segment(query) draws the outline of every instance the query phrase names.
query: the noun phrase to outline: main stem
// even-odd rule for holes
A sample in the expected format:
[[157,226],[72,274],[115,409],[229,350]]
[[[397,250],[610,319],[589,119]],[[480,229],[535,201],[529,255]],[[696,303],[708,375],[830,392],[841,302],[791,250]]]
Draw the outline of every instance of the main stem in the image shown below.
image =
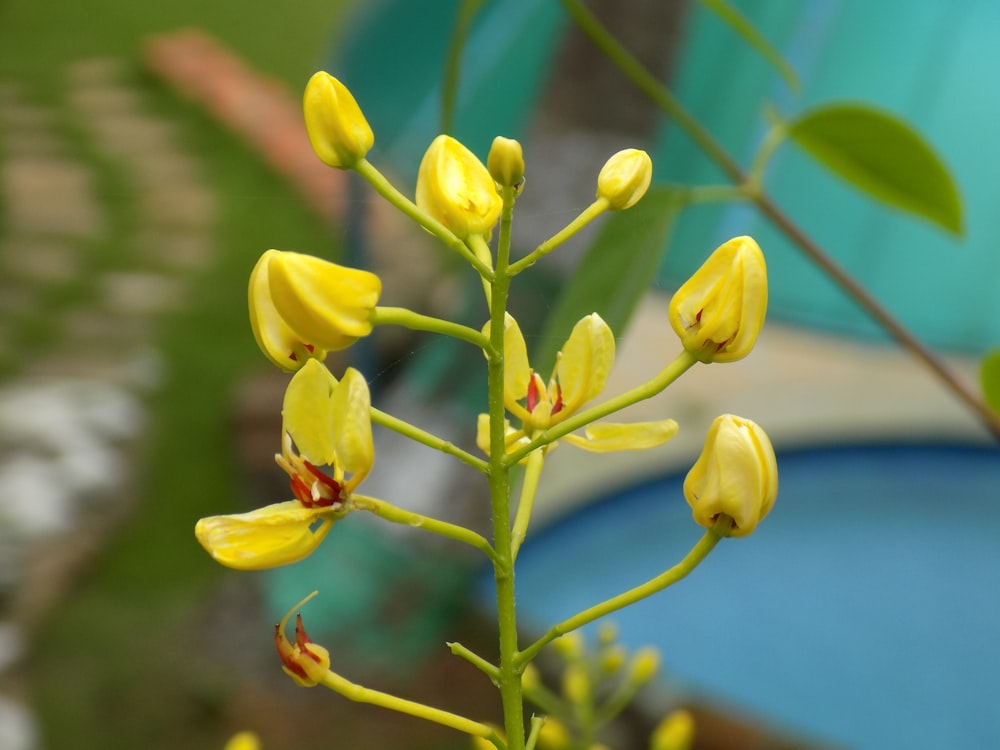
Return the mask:
[[492,350],[488,360],[488,406],[490,417],[490,445],[489,472],[495,556],[493,560],[496,586],[499,636],[499,669],[497,682],[501,695],[508,750],[525,750],[525,733],[521,684],[521,667],[517,662],[518,650],[515,597],[514,565],[509,500],[509,468],[505,462],[504,407],[504,329],[506,305],[510,282],[509,265],[510,227],[513,204],[513,189],[504,187],[504,202],[490,304],[490,342]]

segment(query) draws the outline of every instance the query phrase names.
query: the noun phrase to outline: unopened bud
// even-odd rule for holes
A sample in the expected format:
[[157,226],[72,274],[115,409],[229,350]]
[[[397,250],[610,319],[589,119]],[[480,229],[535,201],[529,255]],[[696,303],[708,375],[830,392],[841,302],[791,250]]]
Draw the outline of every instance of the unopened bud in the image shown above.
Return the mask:
[[636,149],[626,149],[614,154],[606,163],[600,172],[598,178],[597,197],[605,199],[612,210],[624,210],[634,205],[644,196],[650,184],[652,175],[652,163],[648,154],[644,151]]
[[515,140],[497,136],[493,142],[487,160],[487,168],[496,183],[502,186],[516,188],[519,192],[524,176],[525,168],[521,144]]

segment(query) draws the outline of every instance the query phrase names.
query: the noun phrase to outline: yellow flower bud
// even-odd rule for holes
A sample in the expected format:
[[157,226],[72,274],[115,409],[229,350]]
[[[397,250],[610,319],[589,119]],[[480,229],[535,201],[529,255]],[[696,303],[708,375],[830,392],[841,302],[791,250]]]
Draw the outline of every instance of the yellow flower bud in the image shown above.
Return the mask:
[[637,684],[643,684],[654,678],[660,667],[661,658],[657,649],[653,647],[645,647],[638,650],[632,659],[631,668],[631,680]]
[[448,135],[440,135],[431,143],[420,164],[416,188],[416,204],[462,239],[474,234],[489,235],[499,219],[503,201],[497,192],[493,178],[476,156],[458,141]]
[[778,476],[775,454],[769,438],[757,424],[750,420],[727,414],[717,417],[710,426],[702,453],[686,477],[683,486],[685,497],[692,508],[695,521],[705,527],[712,527],[720,515],[724,514],[732,520],[731,536],[747,536],[772,509],[778,489]]
[[693,744],[695,729],[694,718],[690,712],[683,710],[677,710],[668,715],[653,731],[650,744],[651,750],[689,750]]
[[295,642],[288,641],[285,632],[286,625],[293,612],[314,596],[314,592],[288,612],[275,627],[275,646],[282,663],[282,670],[301,687],[312,687],[320,683],[329,671],[330,657],[327,649],[312,642],[306,634],[301,615],[296,613],[295,624]]
[[496,183],[502,186],[519,188],[523,179],[525,168],[521,144],[515,140],[497,136],[493,142],[487,160],[487,168]]
[[230,738],[222,750],[260,750],[261,746],[258,736],[252,732],[246,731],[238,733]]
[[572,663],[567,666],[563,674],[562,685],[563,694],[573,705],[582,706],[588,704],[592,694],[592,685],[586,669],[580,664]]
[[283,369],[294,372],[309,358],[324,359],[326,351],[347,348],[358,338],[370,334],[372,327],[371,317],[381,292],[381,282],[377,276],[366,271],[349,268],[299,253],[270,250],[262,255],[251,274],[249,286],[249,306],[251,325],[258,344],[271,361]]
[[677,290],[670,302],[668,313],[671,326],[681,339],[684,348],[703,362],[731,362],[745,357],[753,347],[764,322],[768,297],[766,267],[763,254],[752,237],[742,236],[730,240],[716,249],[701,267]]
[[650,184],[652,175],[652,163],[648,154],[644,151],[636,149],[626,149],[616,153],[609,159],[601,170],[598,177],[597,197],[605,199],[612,210],[624,210],[634,205],[644,196]]
[[572,737],[566,725],[555,719],[547,717],[539,732],[538,739],[538,745],[539,750],[567,750],[572,747]]
[[312,147],[322,161],[332,167],[340,169],[349,169],[367,154],[374,142],[373,132],[352,94],[340,81],[321,70],[312,76],[306,86],[303,102],[304,115],[307,132]]
[[556,651],[564,660],[569,661],[581,658],[585,650],[585,646],[582,635],[579,631],[572,631],[561,636],[552,642],[552,646]]

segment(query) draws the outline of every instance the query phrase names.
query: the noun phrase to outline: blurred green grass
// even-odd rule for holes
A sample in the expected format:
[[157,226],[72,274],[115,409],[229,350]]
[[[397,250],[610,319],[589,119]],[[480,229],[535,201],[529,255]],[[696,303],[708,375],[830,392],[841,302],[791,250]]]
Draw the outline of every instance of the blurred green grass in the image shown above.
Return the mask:
[[[53,749],[216,748],[234,727],[225,707],[229,695],[218,664],[191,649],[201,606],[226,576],[196,544],[192,531],[196,517],[238,508],[239,472],[235,464],[230,420],[234,382],[262,361],[246,323],[246,278],[260,251],[275,246],[335,255],[334,238],[318,218],[236,138],[154,80],[137,77],[156,112],[177,122],[221,202],[217,229],[219,261],[196,280],[190,305],[165,319],[153,344],[164,357],[166,380],[150,401],[150,430],[135,458],[135,509],[114,539],[32,635],[28,671],[30,698],[41,723],[42,745]],[[0,2],[0,78],[18,81],[40,102],[54,102],[64,95],[66,65],[85,57],[112,56],[135,62],[144,36],[192,25],[206,29],[264,73],[275,75],[297,91],[323,58],[348,2],[321,0],[247,5],[230,0],[130,3],[123,0],[51,1],[7,0]],[[126,223],[135,209],[126,190],[101,196],[110,215]],[[128,253],[124,233],[112,233],[111,246],[100,250],[108,259]],[[267,649],[267,629],[259,635],[262,649]]]

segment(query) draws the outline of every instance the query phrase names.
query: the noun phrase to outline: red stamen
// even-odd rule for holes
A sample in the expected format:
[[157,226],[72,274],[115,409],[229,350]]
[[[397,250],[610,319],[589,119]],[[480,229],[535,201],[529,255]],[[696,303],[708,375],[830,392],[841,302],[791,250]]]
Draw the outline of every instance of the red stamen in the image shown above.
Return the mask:
[[290,483],[293,494],[298,501],[306,508],[313,508],[316,504],[313,499],[310,487],[297,475],[291,475],[290,479]]
[[296,643],[300,649],[300,653],[307,655],[319,664],[321,660],[319,656],[306,647],[311,642],[306,633],[301,616],[301,614],[296,614]]
[[294,658],[292,648],[281,631],[280,625],[275,624],[275,643],[278,654],[281,661],[286,668],[300,678],[307,680],[308,676],[304,669]]
[[703,315],[704,309],[700,309],[697,313],[695,317],[695,323],[700,323],[702,315]]
[[526,406],[529,413],[533,412],[537,405],[539,400],[539,395],[536,378],[532,372],[529,382],[526,400]]
[[556,399],[551,411],[551,415],[554,415],[558,413],[563,409],[564,405],[562,397],[561,387],[557,381],[556,386]]
[[326,507],[344,502],[343,501],[341,484],[314,466],[309,461],[303,461],[306,467],[322,484],[325,491],[321,491],[320,498],[313,500],[313,506]]
[[[314,345],[308,344],[303,344],[304,348],[310,352],[310,353],[314,352]],[[294,351],[289,354],[289,358],[293,361],[298,361],[296,353]]]

